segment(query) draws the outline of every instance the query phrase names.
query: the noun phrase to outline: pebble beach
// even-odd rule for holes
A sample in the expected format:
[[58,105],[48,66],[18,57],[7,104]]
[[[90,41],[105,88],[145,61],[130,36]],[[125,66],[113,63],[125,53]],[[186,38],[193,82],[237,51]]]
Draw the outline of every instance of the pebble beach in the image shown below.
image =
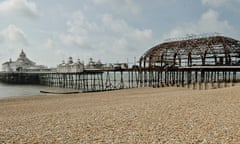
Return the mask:
[[201,90],[195,90],[184,88],[171,87],[163,88],[150,88],[128,89],[114,91],[93,93],[85,93],[66,95],[52,95],[30,96],[0,99],[0,143],[56,143],[60,144],[73,143],[88,144],[109,143],[118,144],[127,143],[131,144],[152,143],[167,143],[171,144],[194,143],[204,144],[213,143],[240,143],[240,86],[234,86],[225,88]]

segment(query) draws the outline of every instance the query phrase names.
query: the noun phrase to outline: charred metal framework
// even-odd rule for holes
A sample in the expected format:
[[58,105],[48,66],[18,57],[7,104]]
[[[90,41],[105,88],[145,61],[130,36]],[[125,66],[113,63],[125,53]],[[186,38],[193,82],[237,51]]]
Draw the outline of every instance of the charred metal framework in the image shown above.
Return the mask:
[[184,40],[175,41],[162,43],[148,50],[140,59],[140,67],[145,69],[158,67],[162,68],[169,67],[181,67],[204,66],[224,66],[229,65],[233,66],[240,65],[240,41],[228,37],[220,36],[212,36],[208,37],[196,38],[191,38]]

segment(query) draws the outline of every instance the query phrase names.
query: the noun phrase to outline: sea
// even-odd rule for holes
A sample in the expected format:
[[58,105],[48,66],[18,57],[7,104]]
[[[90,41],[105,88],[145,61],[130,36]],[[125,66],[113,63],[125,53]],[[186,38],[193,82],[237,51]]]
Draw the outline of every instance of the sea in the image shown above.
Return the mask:
[[6,84],[0,83],[0,99],[10,97],[27,96],[41,95],[40,90],[43,90],[47,88],[48,87],[43,86],[33,85],[20,85]]

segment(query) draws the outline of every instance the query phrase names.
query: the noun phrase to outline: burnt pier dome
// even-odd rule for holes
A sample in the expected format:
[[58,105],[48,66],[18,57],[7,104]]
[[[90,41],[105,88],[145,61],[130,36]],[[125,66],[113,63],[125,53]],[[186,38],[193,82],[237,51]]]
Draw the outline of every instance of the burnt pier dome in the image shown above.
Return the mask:
[[190,38],[181,40],[177,40],[163,43],[155,46],[146,51],[142,57],[141,55],[140,62],[140,67],[143,68],[166,67],[181,67],[204,66],[227,66],[240,65],[240,41],[232,38],[221,36],[210,36],[208,37],[202,37]]

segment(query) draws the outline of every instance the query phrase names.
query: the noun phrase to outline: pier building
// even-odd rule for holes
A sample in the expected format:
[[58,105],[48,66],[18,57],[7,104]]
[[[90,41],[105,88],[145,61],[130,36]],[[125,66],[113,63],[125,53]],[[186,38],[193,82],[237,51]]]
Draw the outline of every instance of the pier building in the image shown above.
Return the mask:
[[93,58],[90,58],[89,61],[86,66],[86,69],[102,69],[103,67],[103,65],[101,61],[100,60],[96,61],[93,60]]
[[29,59],[26,55],[24,51],[22,50],[19,56],[16,61],[12,61],[12,59],[11,59],[8,61],[2,64],[2,70],[5,72],[19,72],[36,71],[40,71],[48,69],[46,66],[42,65],[36,65],[36,63]]
[[71,58],[70,56],[67,63],[65,63],[64,59],[61,65],[60,63],[57,67],[57,72],[64,73],[69,73],[74,72],[72,73],[76,72],[75,73],[79,72],[83,72],[84,70],[84,64],[79,60],[81,59],[76,60],[78,61],[74,63],[73,60],[72,56]]

